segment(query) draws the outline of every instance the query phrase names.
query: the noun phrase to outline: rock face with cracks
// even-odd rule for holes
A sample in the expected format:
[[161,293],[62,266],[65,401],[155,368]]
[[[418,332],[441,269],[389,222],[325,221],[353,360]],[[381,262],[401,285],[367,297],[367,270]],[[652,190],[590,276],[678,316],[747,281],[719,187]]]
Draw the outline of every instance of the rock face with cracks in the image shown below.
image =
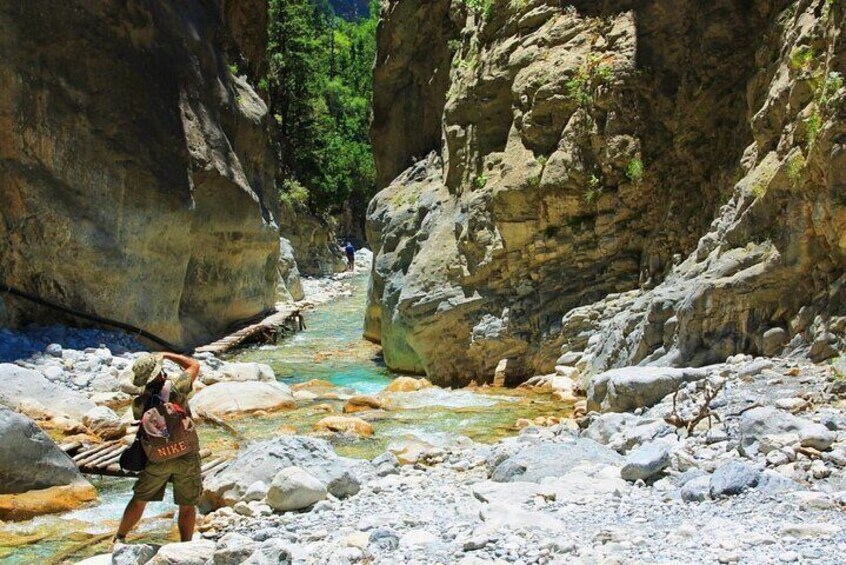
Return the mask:
[[383,345],[387,365],[397,370],[426,374],[438,385],[492,380],[498,361],[508,358],[513,380],[551,372],[560,356],[588,376],[611,368],[639,364],[698,366],[721,361],[734,353],[798,353],[819,360],[832,356],[843,344],[846,259],[843,148],[843,6],[837,3],[719,0],[715,2],[574,1],[566,5],[550,0],[494,1],[488,11],[457,1],[394,0],[384,3],[375,76],[373,143],[382,190],[369,205],[367,230],[375,255],[365,334]]
[[[0,49],[5,55],[0,65],[0,189],[0,267],[2,282],[68,307],[139,326],[177,345],[192,346],[223,333],[230,325],[274,306],[279,248],[274,158],[268,144],[266,105],[253,89],[248,78],[260,76],[264,62],[256,59],[244,66],[244,56],[264,58],[267,8],[263,2],[191,1],[183,2],[35,2],[8,2],[0,6]],[[6,296],[0,304],[0,323],[16,325],[56,318],[56,313]],[[237,77],[230,70],[239,64],[250,72]]]

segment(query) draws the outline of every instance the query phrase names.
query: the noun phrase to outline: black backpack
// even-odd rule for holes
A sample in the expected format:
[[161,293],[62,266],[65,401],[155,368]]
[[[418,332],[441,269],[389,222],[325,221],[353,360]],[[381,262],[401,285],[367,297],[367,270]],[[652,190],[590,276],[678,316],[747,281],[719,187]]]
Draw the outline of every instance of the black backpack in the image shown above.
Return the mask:
[[[148,462],[148,458],[142,444],[143,434],[143,428],[139,425],[135,439],[129,448],[122,453],[119,462],[119,466],[126,471],[139,472],[144,470]],[[141,395],[143,399],[143,404],[142,415],[151,408],[161,403],[160,392],[166,380],[158,378],[158,382],[149,383]]]

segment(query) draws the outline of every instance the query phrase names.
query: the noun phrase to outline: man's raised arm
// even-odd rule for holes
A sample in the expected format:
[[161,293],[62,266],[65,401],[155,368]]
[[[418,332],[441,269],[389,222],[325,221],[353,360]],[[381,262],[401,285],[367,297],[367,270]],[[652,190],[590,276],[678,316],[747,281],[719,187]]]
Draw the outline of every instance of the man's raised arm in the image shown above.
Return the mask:
[[170,360],[179,365],[184,369],[184,372],[190,376],[192,384],[199,374],[200,366],[198,362],[193,358],[173,353],[165,352],[160,355],[164,359]]

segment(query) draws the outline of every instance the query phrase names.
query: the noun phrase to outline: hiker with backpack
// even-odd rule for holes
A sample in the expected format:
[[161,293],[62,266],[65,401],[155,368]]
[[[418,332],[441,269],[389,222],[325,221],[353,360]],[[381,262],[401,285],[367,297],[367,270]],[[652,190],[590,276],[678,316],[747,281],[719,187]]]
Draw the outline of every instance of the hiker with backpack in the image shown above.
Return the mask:
[[355,263],[355,248],[351,242],[347,241],[344,246],[345,252],[347,259],[347,271],[354,271]]
[[[162,501],[167,483],[173,482],[173,500],[179,506],[178,525],[181,541],[191,541],[196,519],[196,506],[202,492],[201,466],[198,436],[188,407],[187,398],[199,373],[200,364],[190,357],[169,353],[145,354],[136,359],[132,367],[135,387],[144,387],[144,392],[133,400],[132,408],[135,419],[140,421],[135,443],[123,453],[120,464],[123,469],[141,471],[134,488],[134,494],[126,508],[114,539],[115,543],[125,543],[126,536],[141,518],[148,501]],[[179,375],[167,375],[163,369],[163,360],[169,360],[181,366],[183,370]]]

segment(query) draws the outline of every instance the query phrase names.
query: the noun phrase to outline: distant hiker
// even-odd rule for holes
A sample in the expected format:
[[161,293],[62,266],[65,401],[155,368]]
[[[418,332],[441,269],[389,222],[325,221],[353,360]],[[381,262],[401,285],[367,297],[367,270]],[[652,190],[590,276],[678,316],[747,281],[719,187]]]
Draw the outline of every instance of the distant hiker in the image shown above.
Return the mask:
[[351,242],[347,241],[345,245],[345,251],[348,263],[347,268],[348,271],[354,271],[355,252],[355,248]]
[[[141,518],[148,502],[163,500],[167,482],[173,483],[173,501],[179,506],[178,525],[181,541],[191,541],[196,519],[196,506],[202,492],[201,466],[198,437],[188,407],[187,398],[199,373],[200,364],[192,358],[170,353],[144,354],[133,363],[133,385],[145,389],[131,404],[135,419],[141,421],[135,442],[121,458],[121,467],[141,471],[134,488],[134,493],[125,510],[114,539],[115,543],[125,543],[126,536]],[[165,358],[183,367],[179,375],[167,375],[162,368]]]

